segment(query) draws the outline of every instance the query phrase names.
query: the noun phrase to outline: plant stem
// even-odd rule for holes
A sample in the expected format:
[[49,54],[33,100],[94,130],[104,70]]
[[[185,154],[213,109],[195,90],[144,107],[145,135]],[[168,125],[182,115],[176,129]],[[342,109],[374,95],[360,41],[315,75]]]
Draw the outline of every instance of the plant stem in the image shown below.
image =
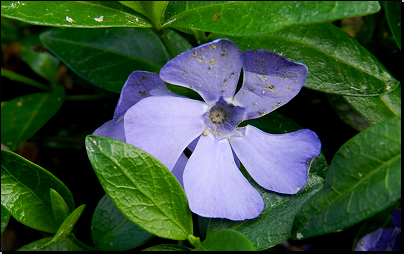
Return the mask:
[[167,29],[161,28],[152,27],[152,30],[154,34],[158,37],[164,46],[168,53],[171,59],[177,56],[178,54],[177,50],[174,47],[169,39],[167,35]]

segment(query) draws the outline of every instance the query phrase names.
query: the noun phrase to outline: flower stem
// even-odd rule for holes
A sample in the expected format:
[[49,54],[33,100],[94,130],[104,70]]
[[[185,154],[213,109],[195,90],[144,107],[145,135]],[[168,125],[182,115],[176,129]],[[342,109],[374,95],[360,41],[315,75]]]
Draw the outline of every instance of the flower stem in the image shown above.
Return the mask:
[[152,30],[154,34],[158,37],[164,46],[168,53],[171,59],[177,56],[178,54],[177,50],[174,47],[169,39],[167,35],[167,29],[161,28],[162,27],[156,28],[158,27],[152,27]]

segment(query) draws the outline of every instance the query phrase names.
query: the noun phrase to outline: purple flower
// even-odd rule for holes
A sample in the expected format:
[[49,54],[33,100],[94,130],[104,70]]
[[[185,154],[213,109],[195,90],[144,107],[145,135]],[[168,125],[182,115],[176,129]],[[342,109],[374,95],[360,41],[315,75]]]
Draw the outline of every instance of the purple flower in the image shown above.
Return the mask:
[[380,228],[366,235],[359,240],[357,246],[355,247],[355,251],[401,251],[401,208],[392,211],[392,216],[391,220],[393,225],[395,226],[395,229],[389,228]]
[[[302,64],[293,62],[275,53],[265,50],[248,50],[243,52],[233,43],[226,39],[220,39],[203,45],[181,54],[168,62],[160,71],[160,77],[163,81],[192,89],[201,95],[204,101],[194,100],[170,93],[164,86],[163,82],[154,75],[141,77],[147,86],[157,86],[138,91],[136,86],[143,85],[138,81],[125,84],[113,119],[119,119],[124,116],[124,135],[119,131],[119,138],[149,153],[159,160],[179,178],[183,177],[183,187],[188,199],[190,210],[203,217],[224,218],[232,220],[243,220],[257,217],[263,211],[264,203],[260,195],[250,184],[237,167],[239,159],[253,179],[265,189],[285,194],[294,194],[301,190],[306,182],[310,162],[319,155],[321,144],[316,134],[306,129],[280,135],[268,134],[250,125],[241,128],[237,126],[243,121],[263,116],[283,105],[297,95],[306,80],[308,69]],[[189,160],[182,163],[186,168],[177,170],[173,169],[183,152],[195,139],[197,144]],[[240,72],[243,67],[243,84],[240,90],[235,94]],[[146,98],[133,102],[131,93],[137,93]]]

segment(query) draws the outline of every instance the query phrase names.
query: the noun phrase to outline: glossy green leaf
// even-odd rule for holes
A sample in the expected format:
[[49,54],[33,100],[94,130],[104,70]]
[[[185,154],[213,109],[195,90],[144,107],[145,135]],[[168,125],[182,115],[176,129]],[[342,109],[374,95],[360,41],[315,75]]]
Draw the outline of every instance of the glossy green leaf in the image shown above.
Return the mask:
[[56,86],[52,92],[48,93],[36,93],[22,96],[11,100],[1,108],[1,143],[7,145],[11,150],[15,150],[21,143],[32,136],[56,113],[63,103],[65,96],[64,88],[61,86]]
[[1,1],[1,15],[5,17],[11,18],[37,25],[64,27],[96,28],[103,27],[150,27],[149,23],[131,9],[115,1],[30,1]]
[[1,206],[1,233],[2,235],[7,226],[10,219],[10,215],[11,216],[8,210],[2,205]]
[[324,22],[346,18],[371,14],[380,10],[379,2],[333,1],[227,1],[173,1],[167,5],[165,26],[177,28],[190,28],[217,33],[240,36],[247,35],[259,35],[268,34],[292,25],[303,25]]
[[253,245],[248,238],[241,233],[237,231],[229,229],[224,229],[213,233],[208,236],[201,246],[195,249],[195,251],[254,251],[256,250]]
[[[263,36],[227,37],[240,47],[242,51],[250,49],[266,49],[280,54],[292,61],[303,63],[308,67],[309,73],[304,86],[311,89],[327,93],[331,93],[352,96],[374,96],[384,94],[394,90],[400,84],[379,61],[353,38],[337,27],[328,23],[307,26],[294,26]],[[224,38],[224,35],[214,34],[210,39]]]
[[387,20],[391,30],[399,48],[401,49],[401,10],[402,4],[401,4],[397,1],[386,1],[385,4],[385,8]]
[[23,59],[30,67],[33,71],[50,82],[51,83],[56,83],[56,72],[59,65],[59,60],[54,57],[54,56],[47,52],[39,52],[34,50],[35,44],[31,44],[27,39],[20,49],[20,54]]
[[68,188],[59,180],[49,172],[37,165],[12,152],[1,149],[1,202],[7,209],[15,219],[25,225],[35,229],[51,233],[55,233],[59,227],[54,221],[52,212],[51,199],[49,192],[50,188],[55,189],[64,199],[71,210],[75,208],[73,197]]
[[364,97],[344,96],[344,99],[364,117],[371,123],[374,124],[378,123],[395,116],[401,116],[401,84],[395,90],[389,93],[380,96],[368,97]]
[[278,244],[289,238],[292,230],[292,226],[295,216],[300,210],[303,204],[315,193],[322,187],[322,178],[313,174],[310,175],[306,184],[301,191],[294,195],[288,195],[275,193],[264,189],[250,179],[249,180],[253,187],[257,189],[263,198],[265,205],[263,212],[256,219],[241,221],[232,221],[224,219],[210,219],[207,233],[208,237],[213,232],[225,229],[230,229],[238,231],[248,238],[257,250],[263,250]]
[[18,249],[18,251],[84,251],[89,249],[83,248],[82,244],[78,243],[74,236],[70,234],[70,236],[55,240],[51,237],[43,238],[37,241],[33,242]]
[[189,248],[181,245],[173,244],[160,244],[162,245],[157,245],[150,247],[146,249],[141,250],[143,251],[189,251],[193,250]]
[[[127,78],[133,71],[140,70],[158,73],[161,67],[169,60],[169,56],[163,45],[151,30],[138,28],[111,28],[109,29],[54,29],[41,34],[40,38],[45,45],[62,61],[72,70],[81,77],[98,87],[111,91],[119,93]],[[173,46],[186,49],[190,48],[189,43],[174,31],[168,33],[168,37],[173,40]]]
[[156,159],[142,150],[123,142],[98,136],[89,135],[86,139],[86,148],[91,163],[104,190],[119,210],[123,214],[131,221],[140,227],[149,232],[160,237],[177,240],[182,240],[187,239],[187,236],[193,233],[192,219],[185,194],[180,184],[167,168]]
[[390,223],[392,215],[392,211],[400,206],[400,202],[394,202],[393,205],[387,208],[386,209],[367,220],[361,227],[355,238],[354,242],[353,243],[352,250],[354,250],[358,242],[361,238],[367,234],[372,232],[380,228],[388,228],[388,224]]
[[69,216],[70,212],[68,205],[66,203],[63,198],[58,192],[51,188],[50,190],[51,204],[54,221],[55,221],[56,225],[60,226],[68,216]]
[[344,144],[336,153],[331,163],[323,188],[304,205],[303,209],[296,218],[293,237],[300,239],[325,234],[351,226],[383,210],[401,197],[401,117],[395,117],[372,126],[361,132]]
[[150,240],[150,239],[155,236],[145,231],[132,222],[127,219],[116,207],[107,195],[104,195],[98,204],[94,212],[91,223],[91,233],[94,243],[99,251],[122,251],[132,249],[141,245]]
[[70,234],[74,226],[77,222],[77,221],[80,217],[86,205],[84,204],[77,208],[65,219],[60,227],[54,236],[54,241],[65,237]]
[[9,78],[9,79],[29,85],[43,90],[49,90],[49,88],[41,83],[29,78],[14,72],[7,69],[1,68],[1,76]]

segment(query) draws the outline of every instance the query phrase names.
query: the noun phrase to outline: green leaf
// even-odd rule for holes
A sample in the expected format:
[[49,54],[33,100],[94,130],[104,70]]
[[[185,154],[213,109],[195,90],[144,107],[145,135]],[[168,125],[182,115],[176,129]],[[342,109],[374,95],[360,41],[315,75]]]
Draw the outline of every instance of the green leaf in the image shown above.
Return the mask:
[[385,8],[387,20],[393,35],[396,41],[398,46],[401,51],[401,8],[402,4],[401,4],[397,1],[387,1],[383,4],[385,4]]
[[322,178],[313,174],[310,175],[306,184],[300,192],[294,195],[288,195],[275,193],[264,189],[250,179],[249,180],[261,195],[265,203],[265,207],[262,213],[255,219],[242,221],[232,221],[224,219],[210,219],[207,233],[208,237],[213,232],[225,229],[231,229],[239,232],[246,236],[257,250],[263,250],[278,244],[289,238],[291,233],[293,222],[296,214],[300,211],[303,204],[315,193],[322,187]]
[[115,1],[101,1],[99,2],[91,1],[7,1],[1,1],[1,15],[5,17],[11,18],[37,25],[64,27],[96,28],[103,27],[150,27],[149,23],[131,9]]
[[43,90],[49,90],[49,88],[41,83],[19,74],[14,72],[7,69],[1,68],[1,76],[9,78],[9,79],[29,85]]
[[191,28],[204,31],[239,36],[268,34],[292,25],[303,25],[324,22],[346,18],[371,14],[380,10],[379,2],[333,1],[225,1],[170,1],[167,7],[166,14],[166,20],[164,26],[178,28]]
[[84,248],[83,248],[81,244],[77,243],[78,240],[72,235],[70,235],[70,236],[55,240],[51,237],[43,238],[37,241],[33,242],[18,249],[18,251],[83,251],[88,249]]
[[155,236],[145,231],[127,219],[116,207],[107,195],[104,195],[95,209],[91,223],[91,233],[94,243],[99,251],[122,251],[132,249],[141,245],[150,240],[150,239]]
[[254,251],[256,250],[253,245],[248,238],[241,233],[237,231],[229,229],[224,229],[213,233],[208,236],[201,246],[195,249],[195,251]]
[[189,251],[193,250],[189,248],[181,245],[173,244],[160,244],[162,245],[157,245],[150,247],[146,249],[141,250],[143,251]]
[[51,204],[53,216],[55,222],[59,227],[63,223],[65,219],[69,216],[70,212],[68,205],[66,203],[63,198],[58,192],[51,188],[50,190]]
[[73,228],[77,221],[80,217],[86,205],[84,204],[77,208],[65,219],[60,227],[54,236],[54,241],[58,240],[65,237],[70,234]]
[[[304,86],[311,89],[323,92],[351,96],[375,96],[387,93],[392,91],[400,84],[377,59],[354,39],[336,26],[327,23],[307,26],[294,26],[263,36],[231,37],[226,36],[241,48],[242,52],[249,49],[266,49],[282,55],[290,60],[303,63],[308,67],[309,73]],[[210,39],[224,38],[224,35],[215,35]]]
[[389,93],[380,96],[368,97],[364,97],[344,96],[344,99],[372,124],[376,124],[392,117],[401,116],[401,84],[395,90]]
[[1,109],[1,143],[7,145],[11,150],[15,150],[21,143],[32,136],[56,113],[63,103],[65,96],[64,88],[61,86],[56,86],[54,90],[50,93],[37,93],[21,96],[7,102]]
[[325,234],[351,226],[383,210],[401,197],[401,117],[395,117],[372,126],[361,132],[344,144],[336,153],[331,163],[323,188],[304,205],[303,209],[296,218],[293,237],[300,239]]
[[50,188],[54,189],[61,195],[68,205],[69,209],[73,210],[75,205],[72,195],[67,187],[58,179],[49,172],[37,165],[12,152],[1,149],[1,202],[7,209],[15,219],[25,225],[35,229],[51,233],[55,233],[59,229],[53,218],[51,199],[49,192]]
[[[158,73],[161,67],[170,59],[168,54],[160,40],[156,37],[150,29],[132,28],[115,28],[113,29],[54,29],[41,34],[40,38],[45,45],[62,61],[73,71],[78,75],[96,86],[113,92],[120,93],[121,89],[129,75],[134,71],[139,70]],[[189,48],[190,46],[186,40],[174,32],[171,32],[170,39],[176,40],[172,43],[178,48]]]
[[54,56],[47,52],[39,52],[33,49],[38,44],[33,44],[33,41],[29,39],[25,39],[22,43],[22,47],[20,49],[20,54],[23,59],[30,67],[33,71],[50,82],[51,83],[56,83],[56,75],[57,69],[59,65],[59,60],[54,57]]
[[1,233],[2,235],[7,226],[11,215],[7,209],[2,205],[1,206]]
[[155,158],[143,151],[126,143],[111,139],[98,136],[90,135],[86,137],[86,148],[91,163],[104,190],[119,210],[123,214],[131,221],[140,227],[149,232],[160,237],[177,240],[186,240],[187,236],[193,233],[192,219],[185,194],[180,184],[168,169]]

